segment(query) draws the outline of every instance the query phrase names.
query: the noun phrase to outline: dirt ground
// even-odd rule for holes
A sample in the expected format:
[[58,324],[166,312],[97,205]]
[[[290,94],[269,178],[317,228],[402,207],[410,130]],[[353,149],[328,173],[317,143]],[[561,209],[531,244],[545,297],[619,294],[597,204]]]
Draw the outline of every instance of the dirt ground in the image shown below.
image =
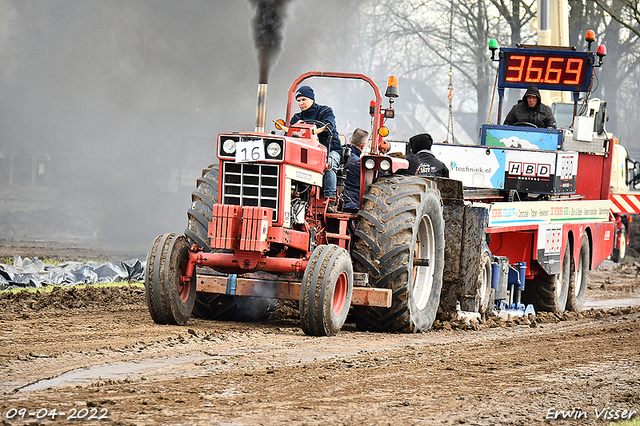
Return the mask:
[[[122,425],[314,424],[409,424],[468,425],[604,424],[612,420],[640,416],[640,278],[638,262],[619,265],[607,261],[591,274],[586,310],[581,314],[545,315],[505,322],[491,317],[475,328],[461,323],[437,321],[434,331],[421,334],[390,334],[359,332],[349,323],[336,337],[316,338],[304,336],[297,321],[284,308],[273,313],[267,322],[247,324],[191,319],[186,327],[156,325],[151,320],[141,287],[62,289],[49,293],[0,293],[0,424],[61,424],[77,421]],[[23,252],[22,256],[63,257],[84,249],[37,243]]]

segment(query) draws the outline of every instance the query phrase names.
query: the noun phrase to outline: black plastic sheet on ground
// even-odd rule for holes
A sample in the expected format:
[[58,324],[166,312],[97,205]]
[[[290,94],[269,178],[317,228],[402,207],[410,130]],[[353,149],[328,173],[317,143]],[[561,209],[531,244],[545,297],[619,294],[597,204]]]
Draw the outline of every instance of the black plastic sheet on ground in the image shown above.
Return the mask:
[[145,263],[135,259],[100,264],[96,262],[82,262],[70,261],[56,265],[43,263],[36,256],[32,260],[28,258],[23,259],[19,256],[14,256],[14,265],[0,264],[0,290],[15,287],[24,288],[31,287],[40,288],[47,285],[68,286],[80,284],[89,284],[126,281],[142,281],[144,277]]

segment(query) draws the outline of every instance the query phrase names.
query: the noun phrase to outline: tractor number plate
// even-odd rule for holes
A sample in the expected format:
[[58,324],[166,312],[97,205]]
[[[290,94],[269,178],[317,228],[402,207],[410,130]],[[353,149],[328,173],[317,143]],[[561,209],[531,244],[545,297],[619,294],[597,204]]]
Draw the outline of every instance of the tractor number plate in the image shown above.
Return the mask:
[[257,140],[239,141],[236,147],[236,153],[235,162],[256,162],[263,161],[265,158],[264,143],[262,139]]

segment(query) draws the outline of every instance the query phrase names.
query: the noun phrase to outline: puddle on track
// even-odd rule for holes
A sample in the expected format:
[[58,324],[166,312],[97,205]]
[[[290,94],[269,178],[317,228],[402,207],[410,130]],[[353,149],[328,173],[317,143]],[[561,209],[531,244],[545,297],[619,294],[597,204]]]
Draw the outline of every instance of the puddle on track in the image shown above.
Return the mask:
[[[243,356],[264,352],[264,348],[254,348],[248,351],[226,351],[220,352],[215,355],[190,355],[168,358],[154,358],[139,360],[132,362],[123,362],[99,365],[72,370],[52,378],[43,379],[19,388],[18,391],[29,391],[91,384],[103,380],[113,380],[138,379],[143,376],[162,375],[166,376],[173,375],[189,376],[189,372],[198,374],[203,371],[192,368],[192,364],[205,360],[219,359],[223,357]],[[381,342],[373,342],[369,345],[362,345],[343,347],[339,345],[318,347],[314,349],[305,349],[291,352],[291,348],[277,347],[270,347],[272,354],[281,356],[290,363],[329,359],[339,357],[347,357],[356,355],[364,350],[368,352],[374,352],[406,346],[407,341],[401,342],[381,344]],[[206,367],[209,369],[230,368],[234,367],[216,365]],[[246,365],[242,367],[257,367],[254,365]]]
[[[40,380],[20,388],[19,391],[41,390],[50,388],[85,385],[102,380],[114,380],[137,379],[145,375],[154,375],[161,374],[166,375],[179,374],[184,376],[186,371],[184,367],[195,362],[226,356],[250,355],[245,351],[225,351],[215,355],[190,355],[168,358],[156,358],[100,365],[72,370],[52,378]],[[289,362],[307,362],[315,360],[324,360],[337,357],[353,356],[362,352],[376,352],[387,349],[392,349],[414,343],[415,338],[407,341],[390,343],[374,342],[370,345],[350,347],[331,346],[311,349],[304,349],[296,351],[289,348],[272,347],[266,350],[277,354],[284,351],[281,355]],[[640,298],[629,298],[625,299],[589,300],[585,303],[584,309],[606,309],[615,307],[640,306]],[[265,352],[264,347],[262,350],[254,348],[256,352]]]
[[615,299],[595,300],[588,300],[585,302],[584,309],[607,309],[619,307],[619,308],[631,306],[640,306],[640,297],[636,298]]
[[111,364],[107,364],[73,370],[52,378],[40,380],[36,382],[20,388],[19,391],[37,390],[58,387],[85,385],[101,380],[121,380],[143,375],[150,372],[156,372],[163,369],[174,369],[182,365],[209,358],[205,356],[182,356],[180,357],[157,359],[149,359],[132,362],[123,362]]

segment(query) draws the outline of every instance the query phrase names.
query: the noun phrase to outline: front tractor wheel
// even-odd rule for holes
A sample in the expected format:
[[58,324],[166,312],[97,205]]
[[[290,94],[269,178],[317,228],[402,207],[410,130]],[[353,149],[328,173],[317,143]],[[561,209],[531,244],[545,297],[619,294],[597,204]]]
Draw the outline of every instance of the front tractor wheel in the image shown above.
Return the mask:
[[372,287],[392,289],[392,307],[386,308],[357,306],[353,309],[358,317],[358,328],[386,331],[426,331],[430,329],[435,319],[440,300],[442,286],[444,262],[444,224],[440,194],[434,182],[419,177],[401,176],[392,176],[379,179],[371,185],[364,197],[356,228],[353,253],[359,271],[368,273]]
[[302,329],[307,335],[316,336],[333,336],[342,328],[350,308],[353,289],[353,272],[351,260],[348,251],[333,244],[329,245],[321,245],[315,248],[310,258],[304,273],[300,294],[299,310]]
[[189,260],[189,245],[186,236],[169,233],[157,237],[147,258],[147,266],[145,276],[145,294],[148,307],[154,322],[161,324],[185,325],[190,317],[193,309],[196,296],[196,280],[194,274],[188,282],[184,280]]

